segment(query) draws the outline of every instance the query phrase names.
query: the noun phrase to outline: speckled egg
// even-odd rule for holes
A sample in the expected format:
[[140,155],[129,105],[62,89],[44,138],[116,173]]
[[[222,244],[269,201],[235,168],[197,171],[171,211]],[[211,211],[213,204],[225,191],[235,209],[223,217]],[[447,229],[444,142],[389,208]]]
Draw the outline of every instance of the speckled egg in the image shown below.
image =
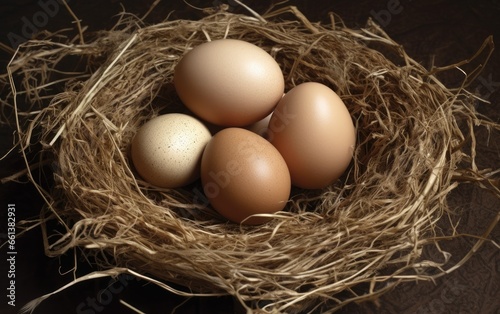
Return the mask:
[[199,177],[201,160],[204,148],[211,138],[211,134],[207,127],[197,119],[185,114],[173,113],[158,116],[144,124],[138,131],[134,137],[131,146],[131,156],[135,169],[142,178],[153,185],[164,188],[174,188],[183,186],[193,182]]

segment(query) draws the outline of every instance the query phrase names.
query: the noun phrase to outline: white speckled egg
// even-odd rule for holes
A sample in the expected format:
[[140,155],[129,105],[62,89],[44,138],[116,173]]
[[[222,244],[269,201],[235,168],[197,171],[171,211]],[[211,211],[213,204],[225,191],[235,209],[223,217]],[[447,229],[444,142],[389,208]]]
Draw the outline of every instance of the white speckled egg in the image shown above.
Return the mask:
[[140,128],[132,141],[131,152],[132,161],[137,172],[144,180],[156,186],[164,188],[174,188],[183,186],[193,182],[199,177],[202,153],[205,147],[211,138],[211,134],[205,125],[195,118],[185,114],[173,113],[161,115],[149,121]]

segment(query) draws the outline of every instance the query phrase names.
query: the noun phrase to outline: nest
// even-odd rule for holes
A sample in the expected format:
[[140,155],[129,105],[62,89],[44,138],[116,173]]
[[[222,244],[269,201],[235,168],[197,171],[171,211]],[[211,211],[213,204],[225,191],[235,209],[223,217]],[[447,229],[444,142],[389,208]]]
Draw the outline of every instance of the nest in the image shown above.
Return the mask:
[[[296,8],[286,7],[261,16],[214,12],[199,20],[174,20],[146,26],[135,16],[123,14],[115,27],[88,37],[67,38],[61,34],[52,34],[50,38],[30,41],[20,46],[8,68],[11,92],[2,106],[3,114],[15,108],[20,148],[28,165],[25,172],[47,201],[39,222],[43,231],[46,253],[50,256],[59,256],[75,249],[82,250],[86,259],[98,264],[99,271],[79,280],[130,273],[182,295],[233,295],[250,312],[294,313],[310,311],[332,312],[351,302],[373,299],[403,281],[430,280],[447,272],[443,267],[447,259],[422,260],[423,249],[444,238],[437,226],[442,217],[451,215],[446,196],[463,180],[477,182],[500,197],[493,173],[475,168],[473,124],[498,130],[499,126],[478,116],[473,106],[477,99],[462,86],[447,89],[436,76],[457,66],[428,70],[408,56],[403,49],[370,20],[364,29],[350,30],[331,14],[331,26],[309,22]],[[357,142],[353,162],[341,180],[320,191],[294,189],[285,210],[275,214],[273,220],[261,226],[245,226],[223,221],[210,207],[199,182],[180,189],[159,189],[140,180],[132,168],[128,152],[132,137],[142,124],[159,114],[183,110],[172,83],[174,66],[185,53],[203,42],[222,38],[237,38],[253,43],[269,52],[280,65],[285,77],[287,90],[308,80],[325,84],[339,94],[351,113],[357,129]],[[34,167],[51,164],[54,182],[49,190],[44,189],[32,172]],[[47,224],[54,219],[63,227],[54,232]],[[35,151],[40,159],[32,163],[29,151]],[[176,283],[188,288],[176,290],[167,283]],[[32,310],[45,296],[27,306]],[[492,42],[488,39],[483,49],[491,48]]]

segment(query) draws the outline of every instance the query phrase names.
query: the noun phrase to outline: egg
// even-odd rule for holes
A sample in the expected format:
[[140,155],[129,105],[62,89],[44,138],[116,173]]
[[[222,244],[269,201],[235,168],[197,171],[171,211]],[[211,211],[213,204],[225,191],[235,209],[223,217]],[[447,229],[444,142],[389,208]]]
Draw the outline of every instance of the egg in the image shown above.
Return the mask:
[[268,139],[274,145],[284,158],[289,169],[293,185],[304,189],[317,189],[324,188],[338,179],[345,171],[352,160],[356,138],[356,131],[350,113],[339,96],[327,86],[316,82],[307,82],[294,87],[279,102],[269,122],[268,131]]
[[269,115],[262,119],[249,126],[248,126],[244,128],[259,135],[265,138],[267,137],[267,131],[270,119],[272,115],[272,113],[269,114]]
[[251,216],[257,214],[270,214],[282,210],[285,206],[290,195],[291,186],[290,175],[285,161],[278,151],[266,140],[260,136],[246,129],[231,127],[219,131],[208,143],[203,154],[201,166],[201,179],[205,195],[214,209],[227,219],[234,222],[253,225],[265,223],[270,220],[270,216]]
[[179,113],[172,113],[158,116],[145,123],[138,131],[132,140],[131,149],[131,156],[133,164],[140,177],[153,185],[164,188],[175,188],[187,185],[199,178],[202,154],[206,145],[212,137],[210,132],[204,124],[194,117]]
[[238,39],[220,39],[201,44],[184,55],[174,69],[174,84],[177,94],[184,104],[188,108],[200,118],[214,124],[229,127],[234,126],[241,127],[249,125],[262,119],[272,112],[284,92],[284,78],[279,64],[263,49],[253,44]]

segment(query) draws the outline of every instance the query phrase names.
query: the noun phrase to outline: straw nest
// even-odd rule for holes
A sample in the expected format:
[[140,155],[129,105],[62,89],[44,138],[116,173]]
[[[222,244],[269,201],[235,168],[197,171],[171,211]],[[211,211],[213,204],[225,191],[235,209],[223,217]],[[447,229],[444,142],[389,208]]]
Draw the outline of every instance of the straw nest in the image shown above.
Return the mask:
[[[174,20],[145,26],[140,19],[124,14],[113,29],[85,37],[68,38],[60,34],[52,34],[50,38],[30,41],[20,46],[8,67],[10,95],[2,104],[4,114],[14,108],[16,112],[20,149],[26,159],[26,173],[47,201],[40,219],[48,256],[58,256],[74,249],[82,249],[87,260],[98,263],[100,271],[80,280],[122,273],[131,273],[181,295],[234,295],[248,311],[271,312],[334,311],[350,302],[374,298],[402,281],[422,279],[429,280],[459,266],[444,267],[442,257],[435,261],[422,259],[422,250],[444,236],[436,226],[442,217],[449,214],[447,195],[462,180],[477,182],[500,197],[495,172],[480,171],[475,167],[473,124],[498,130],[498,125],[477,116],[473,105],[476,99],[462,87],[448,89],[435,77],[439,72],[453,69],[457,66],[427,70],[407,55],[404,50],[370,20],[364,29],[350,30],[331,14],[332,25],[311,24],[296,8],[288,7],[262,15],[242,15],[225,12],[212,12],[200,20]],[[221,38],[238,38],[261,46],[277,60],[285,76],[287,90],[302,82],[313,81],[326,84],[339,94],[351,112],[358,136],[353,162],[341,180],[320,191],[294,190],[287,206],[269,223],[259,226],[242,226],[222,221],[204,199],[199,181],[183,189],[158,189],[138,179],[131,166],[128,151],[131,139],[140,126],[158,114],[181,110],[172,83],[174,66],[187,51],[206,41]],[[44,190],[31,171],[42,164],[51,164],[55,183],[49,190]],[[64,227],[54,232],[46,226],[53,218]],[[188,287],[181,291],[168,286],[169,281]],[[35,163],[29,156],[34,150],[39,158]],[[482,49],[492,48],[490,38]],[[43,297],[28,306],[31,310]]]

